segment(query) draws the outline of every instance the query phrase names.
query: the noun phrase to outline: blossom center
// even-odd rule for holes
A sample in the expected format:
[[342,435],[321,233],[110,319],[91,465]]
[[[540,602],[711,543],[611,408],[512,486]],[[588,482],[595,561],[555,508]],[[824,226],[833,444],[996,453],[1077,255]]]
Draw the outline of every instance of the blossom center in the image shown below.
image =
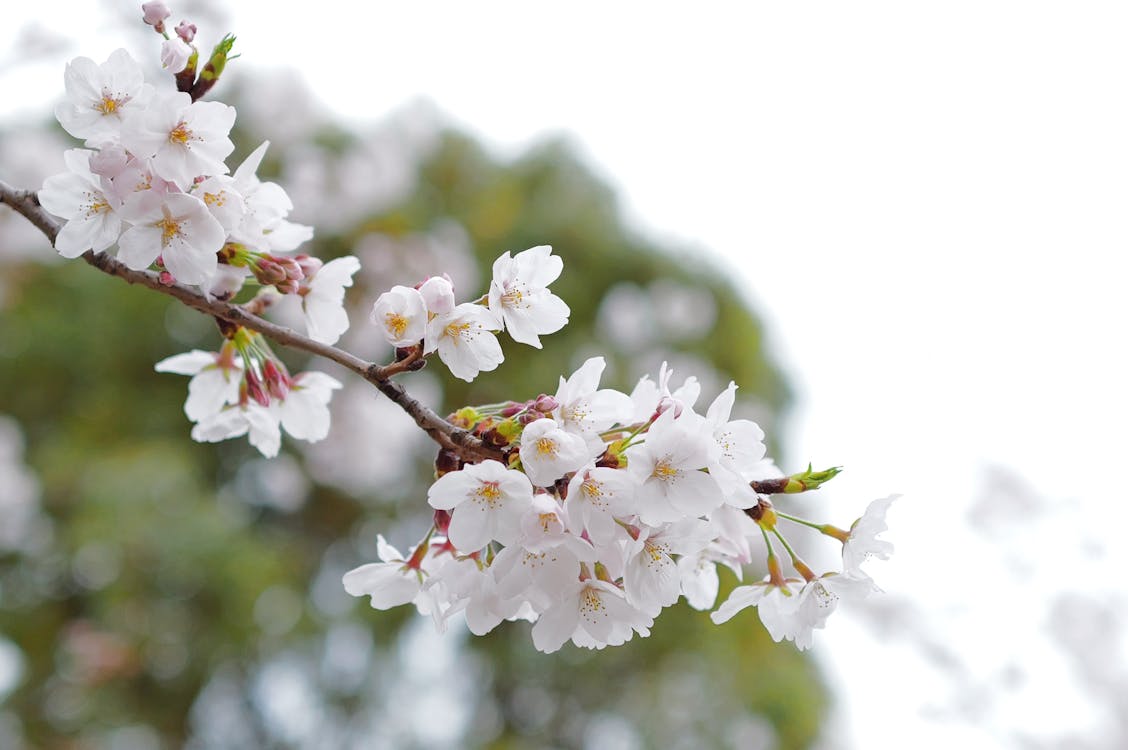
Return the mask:
[[120,97],[115,97],[109,93],[104,91],[101,100],[94,104],[94,109],[100,112],[104,115],[112,115],[117,114],[120,108],[129,101],[129,97],[122,96]]
[[536,444],[537,454],[544,456],[546,455],[553,456],[557,453],[557,445],[555,441],[547,437],[543,437],[537,440]]
[[669,459],[663,459],[657,462],[651,476],[667,483],[677,479],[680,473],[679,469],[671,465]]
[[482,482],[475,494],[478,501],[483,502],[491,509],[497,508],[500,504],[502,494],[499,488],[499,483],[495,481],[490,482]]
[[180,121],[169,133],[168,138],[169,142],[181,145],[187,145],[189,141],[193,139],[193,134],[184,121]]
[[180,222],[170,217],[166,217],[157,222],[156,226],[160,227],[162,234],[162,246],[166,246],[175,238],[180,237],[183,233],[181,227]]
[[582,593],[580,599],[580,611],[585,620],[593,623],[600,617],[606,618],[608,614],[605,606],[597,591],[588,586]]
[[210,207],[222,207],[226,201],[226,195],[225,191],[221,191],[218,193],[211,193],[205,192],[203,197],[204,203]]
[[388,331],[394,335],[397,339],[402,339],[408,325],[408,321],[406,317],[397,313],[390,312],[385,315],[385,325]]
[[468,333],[471,324],[466,322],[461,323],[449,323],[444,330],[445,335],[453,339],[456,343]]

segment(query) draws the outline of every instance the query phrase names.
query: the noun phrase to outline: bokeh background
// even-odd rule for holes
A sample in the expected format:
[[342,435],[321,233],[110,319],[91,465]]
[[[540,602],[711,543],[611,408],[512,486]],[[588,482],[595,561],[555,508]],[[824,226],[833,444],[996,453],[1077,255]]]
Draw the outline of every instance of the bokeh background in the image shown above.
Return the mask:
[[[704,381],[707,396],[736,379],[743,412],[763,424],[781,467],[844,464],[846,472],[815,498],[788,501],[792,510],[846,525],[875,497],[903,493],[890,518],[897,555],[876,573],[887,593],[834,616],[809,656],[770,642],[750,611],[722,628],[682,606],[662,614],[652,637],[600,653],[535,654],[521,622],[475,639],[456,626],[443,636],[408,610],[378,614],[340,591],[340,573],[374,557],[377,532],[404,548],[427,526],[423,495],[432,448],[388,402],[352,379],[335,400],[332,438],[314,447],[292,442],[270,463],[243,444],[194,445],[181,411],[185,379],[151,372],[160,357],[219,341],[208,320],[76,264],[64,264],[22,219],[0,209],[0,747],[862,747],[1120,748],[1128,745],[1127,595],[1123,580],[1125,398],[1126,86],[1128,13],[1116,3],[957,2],[931,8],[894,2],[806,3],[799,7],[575,3],[560,8],[514,3],[277,7],[243,2],[173,4],[174,14],[197,22],[203,46],[232,30],[242,51],[214,95],[238,107],[237,157],[270,138],[266,172],[287,187],[323,258],[353,252],[362,259],[345,346],[370,359],[386,356],[365,328],[366,307],[385,288],[446,270],[468,294],[483,288],[496,254],[547,242],[566,260],[556,291],[573,307],[573,323],[537,352],[509,345],[500,371],[468,387],[433,367],[409,379],[409,388],[438,409],[554,390],[556,378],[595,352],[609,356],[611,381],[623,389],[664,360]],[[7,10],[0,46],[0,180],[35,188],[74,143],[50,122],[66,59],[81,54],[101,61],[118,46],[155,57],[158,38],[139,24],[133,2],[60,3]],[[833,550],[807,539],[811,558],[833,565]]]

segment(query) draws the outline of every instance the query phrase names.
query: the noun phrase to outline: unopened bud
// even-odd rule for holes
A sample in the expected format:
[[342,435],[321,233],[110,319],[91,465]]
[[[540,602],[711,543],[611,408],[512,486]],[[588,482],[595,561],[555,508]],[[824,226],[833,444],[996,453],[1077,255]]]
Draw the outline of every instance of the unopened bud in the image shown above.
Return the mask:
[[440,450],[436,458],[435,463],[436,476],[439,477],[451,472],[458,471],[461,467],[461,460],[458,454],[451,451],[444,450]]
[[247,369],[244,377],[247,387],[247,391],[248,395],[263,407],[269,407],[271,398],[263,388],[262,383],[257,374],[251,369]]
[[162,67],[177,75],[186,68],[193,49],[178,37],[173,37],[164,41],[161,46],[160,57]]
[[288,279],[287,278],[286,280],[275,285],[276,289],[283,294],[298,294],[301,290],[299,282]]
[[268,286],[278,284],[287,280],[287,275],[284,269],[276,262],[272,258],[261,258],[253,267],[254,274],[261,283]]
[[667,396],[663,396],[660,400],[655,412],[655,416],[660,415],[673,408],[675,419],[681,416],[684,409],[684,405],[680,400]]
[[235,36],[227,35],[216,45],[207,63],[204,67],[190,93],[192,100],[196,101],[203,97],[217,82],[224,69],[235,40]]
[[794,494],[816,489],[836,476],[841,472],[841,467],[832,467],[828,469],[819,471],[813,471],[810,462],[808,468],[804,471],[789,476],[783,490],[784,493]]
[[288,393],[292,382],[275,364],[273,360],[267,359],[263,364],[264,376],[267,390],[271,396],[279,400],[284,400]]
[[143,12],[143,21],[148,25],[153,26],[158,33],[164,33],[164,26],[163,21],[171,15],[170,9],[162,2],[155,0],[154,1],[143,3],[141,7]]
[[161,284],[167,286],[172,286],[176,284],[176,279],[169,271],[163,270],[158,275],[158,279]]
[[175,28],[176,35],[186,43],[190,43],[194,40],[197,30],[196,25],[183,20]]
[[128,163],[129,157],[125,149],[117,144],[109,144],[94,152],[90,157],[89,164],[91,172],[100,176],[112,179],[120,174],[125,168]]
[[295,255],[293,259],[301,269],[304,276],[298,278],[313,278],[323,265],[323,262],[317,258],[304,254]]
[[548,414],[559,408],[559,403],[554,397],[542,394],[534,402],[533,408],[541,413]]
[[305,277],[304,268],[292,258],[280,256],[272,256],[274,261],[284,270],[288,279],[296,281],[301,281]]

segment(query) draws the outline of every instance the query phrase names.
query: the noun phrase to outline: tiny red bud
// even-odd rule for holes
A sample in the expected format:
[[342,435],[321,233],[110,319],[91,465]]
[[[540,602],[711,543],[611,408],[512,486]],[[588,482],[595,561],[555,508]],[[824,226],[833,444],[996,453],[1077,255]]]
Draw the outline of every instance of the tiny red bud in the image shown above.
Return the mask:
[[172,286],[176,284],[176,280],[172,274],[166,270],[159,272],[158,279],[161,284],[167,286]]

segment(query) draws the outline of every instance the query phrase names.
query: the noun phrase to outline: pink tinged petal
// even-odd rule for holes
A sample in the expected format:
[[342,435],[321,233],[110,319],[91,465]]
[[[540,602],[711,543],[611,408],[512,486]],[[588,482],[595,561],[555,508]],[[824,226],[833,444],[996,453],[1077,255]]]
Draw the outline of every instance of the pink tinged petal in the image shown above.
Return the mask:
[[94,222],[76,219],[67,222],[60,230],[55,241],[55,248],[60,255],[66,258],[75,258],[90,250],[100,251],[109,245],[95,247],[99,238],[99,225]]

